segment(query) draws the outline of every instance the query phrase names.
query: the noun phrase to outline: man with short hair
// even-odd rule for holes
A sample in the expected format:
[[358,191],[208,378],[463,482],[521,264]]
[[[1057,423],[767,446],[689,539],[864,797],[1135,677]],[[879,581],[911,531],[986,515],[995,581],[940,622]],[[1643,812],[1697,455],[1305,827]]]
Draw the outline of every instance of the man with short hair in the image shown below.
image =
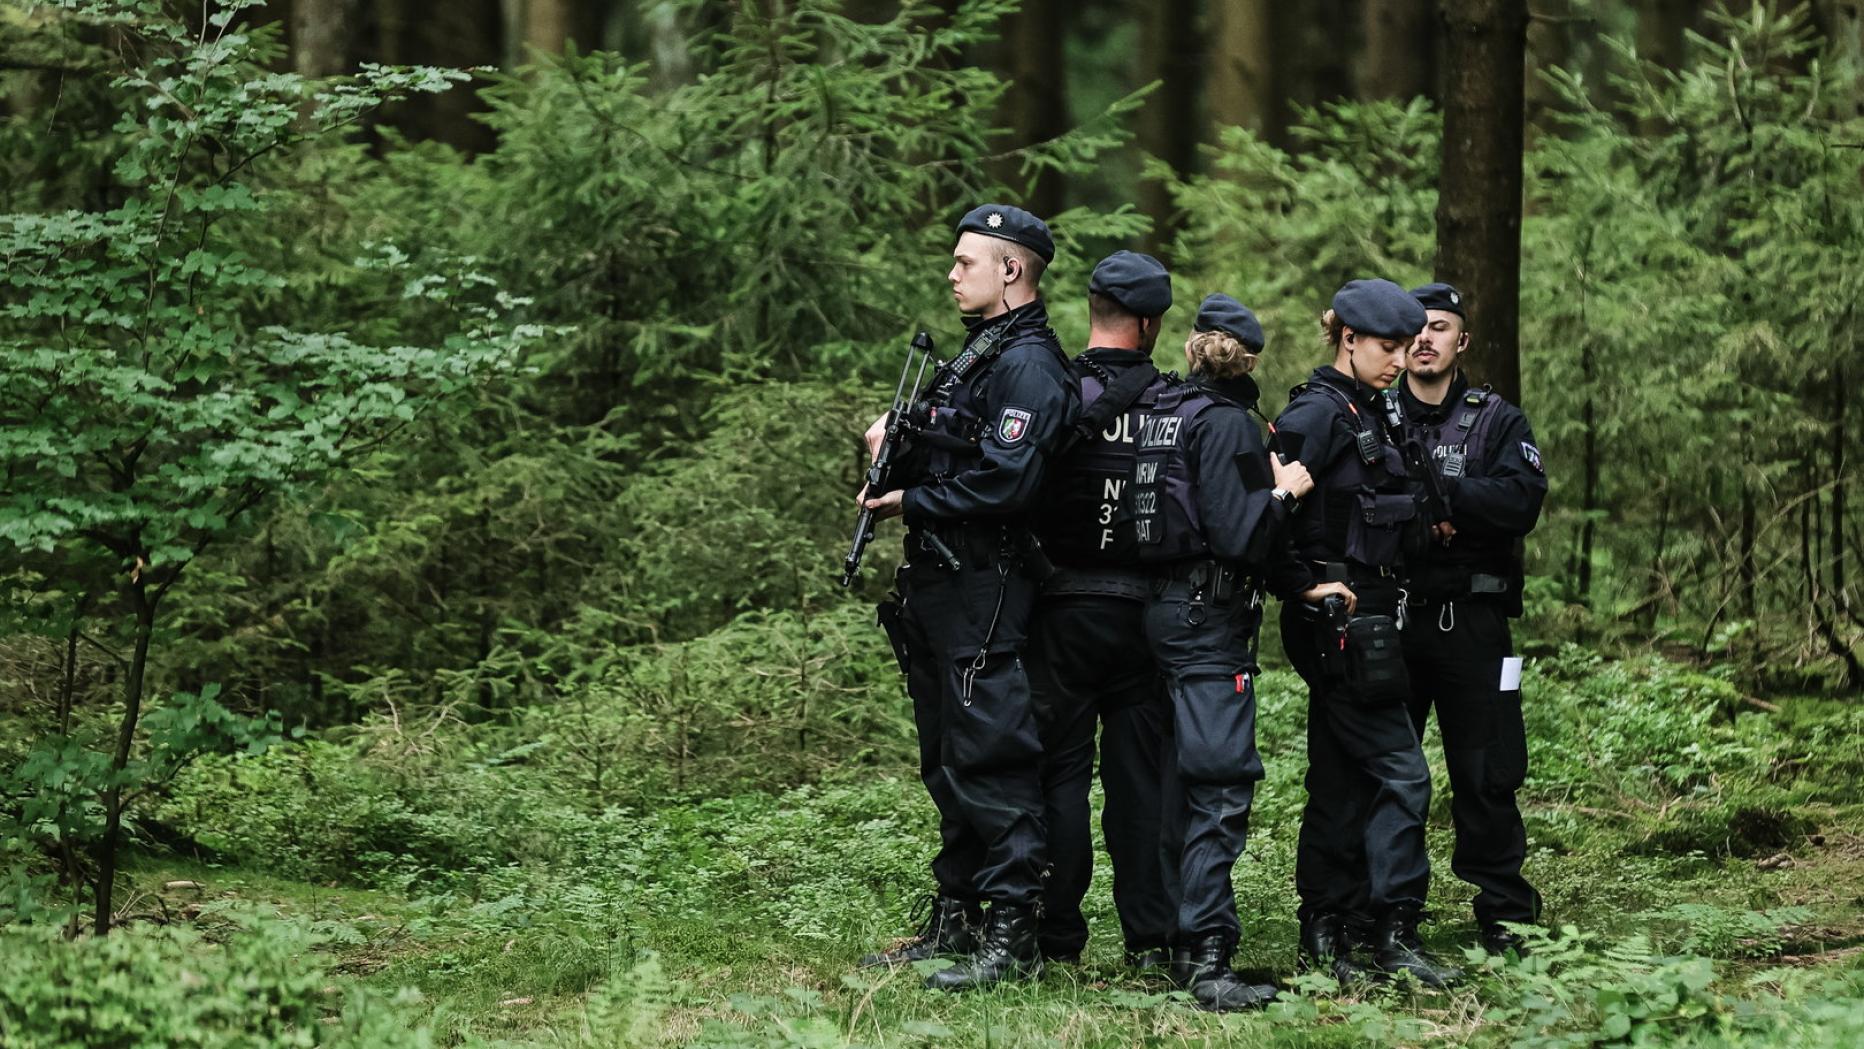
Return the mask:
[[1159,833],[1161,740],[1167,712],[1160,671],[1144,646],[1143,617],[1150,582],[1140,566],[1132,518],[1122,510],[1122,494],[1132,470],[1136,435],[1153,399],[1168,383],[1149,358],[1172,298],[1170,277],[1163,265],[1149,255],[1119,250],[1098,263],[1089,280],[1089,347],[1072,362],[1085,407],[1045,484],[1037,533],[1056,568],[1038,600],[1029,649],[1030,678],[1042,726],[1050,869],[1041,933],[1042,954],[1050,960],[1075,960],[1087,943],[1088,929],[1080,908],[1094,872],[1089,796],[1095,763],[1096,728],[1100,727],[1100,773],[1106,796],[1102,825],[1114,872],[1113,892],[1129,966],[1142,971],[1164,970],[1173,913],[1161,878]]
[[1451,786],[1455,841],[1452,871],[1479,891],[1473,903],[1484,948],[1497,955],[1520,950],[1521,942],[1503,923],[1531,923],[1539,919],[1540,896],[1522,875],[1527,837],[1515,795],[1526,774],[1527,748],[1519,688],[1520,660],[1514,658],[1508,619],[1520,615],[1523,572],[1519,543],[1536,525],[1548,488],[1541,456],[1523,412],[1486,388],[1472,387],[1459,366],[1469,344],[1463,295],[1449,284],[1433,283],[1412,290],[1429,318],[1406,356],[1406,373],[1395,390],[1408,428],[1421,440],[1449,501],[1449,524],[1409,567],[1409,620],[1404,627],[1402,648],[1412,681],[1411,714],[1420,736],[1435,704]]
[[1028,519],[1053,451],[1074,422],[1078,398],[1065,355],[1049,325],[1037,281],[1055,251],[1044,222],[1017,207],[988,203],[963,216],[948,280],[968,330],[963,349],[932,376],[929,395],[911,411],[919,424],[893,492],[864,494],[865,505],[881,516],[904,516],[907,558],[897,577],[898,598],[882,605],[881,618],[902,657],[920,742],[921,776],[940,813],[941,846],[931,866],[939,889],[932,916],[916,940],[864,959],[864,964],[899,964],[941,955],[964,955],[957,964],[927,977],[928,987],[957,991],[1040,974],[1037,925],[1045,857],[1039,738],[1022,653],[1040,579]]

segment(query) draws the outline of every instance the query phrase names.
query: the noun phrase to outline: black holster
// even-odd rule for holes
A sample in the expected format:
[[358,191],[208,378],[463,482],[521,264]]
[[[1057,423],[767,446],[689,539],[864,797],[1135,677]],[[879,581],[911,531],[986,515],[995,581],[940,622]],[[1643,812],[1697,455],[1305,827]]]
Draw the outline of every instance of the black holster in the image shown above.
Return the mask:
[[908,673],[910,654],[905,625],[903,621],[903,605],[896,595],[891,595],[876,606],[877,623],[885,633],[894,652],[899,669],[902,674]]
[[1344,683],[1358,702],[1370,705],[1404,701],[1410,698],[1411,690],[1396,619],[1387,615],[1353,616],[1346,629],[1343,647],[1338,654],[1343,665]]

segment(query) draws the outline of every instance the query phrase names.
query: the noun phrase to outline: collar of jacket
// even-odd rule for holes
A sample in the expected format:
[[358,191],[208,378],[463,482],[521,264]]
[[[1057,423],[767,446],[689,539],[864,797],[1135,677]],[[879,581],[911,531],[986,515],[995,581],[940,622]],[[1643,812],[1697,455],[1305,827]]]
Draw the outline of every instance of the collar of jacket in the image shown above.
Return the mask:
[[1247,410],[1255,409],[1260,397],[1260,390],[1253,378],[1247,374],[1221,379],[1213,378],[1202,373],[1193,373],[1190,377],[1191,382],[1208,391]]
[[963,317],[967,344],[990,327],[1001,324],[1005,327],[1004,337],[1007,338],[1023,329],[1048,325],[1048,319],[1045,301],[1039,296],[1030,302],[1004,313],[989,318],[973,317]]
[[[1334,387],[1347,394],[1350,398],[1363,407],[1378,408],[1379,391],[1340,371],[1328,364],[1315,368],[1308,381]],[[1378,412],[1374,411],[1374,416],[1378,417]]]
[[1407,375],[1401,377],[1399,383],[1401,400],[1406,418],[1423,422],[1434,422],[1441,418],[1447,418],[1454,406],[1458,404],[1471,386],[1459,366],[1441,404],[1429,404],[1416,397],[1410,386]]

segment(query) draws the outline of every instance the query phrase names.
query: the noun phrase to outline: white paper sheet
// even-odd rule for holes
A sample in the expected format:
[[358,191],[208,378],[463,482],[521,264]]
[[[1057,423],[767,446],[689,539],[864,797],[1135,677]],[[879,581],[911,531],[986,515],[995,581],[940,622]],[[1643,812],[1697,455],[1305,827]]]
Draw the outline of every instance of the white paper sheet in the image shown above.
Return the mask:
[[1523,667],[1523,657],[1507,657],[1502,659],[1499,688],[1503,692],[1519,690],[1520,686]]

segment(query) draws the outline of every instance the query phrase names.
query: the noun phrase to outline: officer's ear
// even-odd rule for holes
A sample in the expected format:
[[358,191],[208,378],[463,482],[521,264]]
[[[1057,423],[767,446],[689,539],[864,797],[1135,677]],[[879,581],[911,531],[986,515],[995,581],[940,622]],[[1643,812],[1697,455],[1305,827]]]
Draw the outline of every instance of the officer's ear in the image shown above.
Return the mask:
[[1005,282],[1008,283],[1014,282],[1018,277],[1020,268],[1015,259],[1011,256],[1006,255],[1003,259],[1003,273]]
[[1464,331],[1459,334],[1458,345],[1457,347],[1459,352],[1466,351],[1469,346],[1470,337],[1468,331]]

